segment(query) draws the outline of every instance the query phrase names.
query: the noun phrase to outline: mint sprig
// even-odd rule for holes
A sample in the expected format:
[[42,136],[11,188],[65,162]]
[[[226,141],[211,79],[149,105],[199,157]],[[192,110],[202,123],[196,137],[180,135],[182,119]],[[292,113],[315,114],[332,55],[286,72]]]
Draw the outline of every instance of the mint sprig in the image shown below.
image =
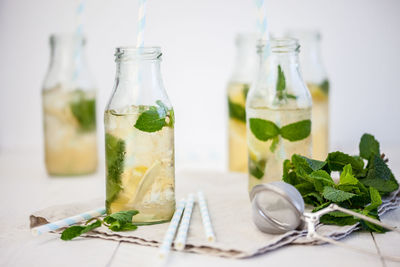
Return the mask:
[[292,99],[296,99],[298,98],[294,95],[287,93],[286,86],[286,79],[283,71],[280,65],[278,65],[278,69],[277,74],[278,72],[276,87],[277,96],[279,100],[283,100],[288,98]]
[[79,125],[79,130],[82,132],[87,132],[94,131],[96,127],[96,103],[94,98],[90,99],[86,98],[84,92],[80,90],[77,91],[78,96],[78,100],[74,101],[69,104],[71,112],[77,121]]
[[165,126],[173,128],[175,120],[174,113],[172,109],[168,109],[166,105],[160,100],[157,100],[156,103],[159,106],[151,106],[146,110],[141,112],[134,126],[136,128],[142,131],[147,132],[155,132],[160,130]]
[[330,85],[328,80],[326,79],[320,84],[319,88],[320,87],[323,92],[327,95],[329,94]]
[[[70,240],[90,231],[103,225],[109,228],[110,230],[118,232],[123,231],[131,231],[136,230],[138,226],[160,224],[168,221],[146,222],[132,222],[132,217],[140,213],[136,210],[129,210],[127,211],[122,211],[111,214],[107,216],[103,219],[97,218],[95,222],[91,224],[79,226],[71,226],[66,229],[62,232],[61,239],[65,241]],[[87,223],[92,220],[94,219],[90,219]]]
[[[228,108],[229,116],[230,118],[238,120],[245,123],[246,121],[246,113],[245,106],[241,104],[233,102],[229,96],[228,98]],[[243,84],[242,87],[242,92],[244,100],[246,100],[249,89],[249,85],[247,84]]]
[[106,133],[105,137],[106,159],[106,172],[107,176],[106,183],[106,209],[109,214],[110,210],[110,206],[117,196],[122,189],[121,182],[121,176],[123,172],[126,150],[124,141],[110,134]]
[[[360,142],[360,156],[352,156],[339,151],[335,152],[329,153],[325,161],[318,161],[294,154],[290,160],[285,160],[283,167],[283,181],[293,185],[298,189],[306,203],[314,206],[316,211],[328,206],[329,204],[334,203],[373,218],[379,219],[377,209],[382,203],[381,197],[397,190],[399,186],[393,174],[387,165],[384,159],[379,155],[380,151],[378,142],[372,135],[364,134]],[[371,231],[382,232],[387,231],[382,228],[340,212],[332,212],[321,217],[321,222],[326,224],[347,225],[351,225],[360,222],[362,227]],[[334,171],[339,171],[341,176],[337,185],[329,174]],[[367,160],[367,164],[364,164],[364,160]]]
[[249,118],[249,126],[251,131],[256,138],[261,141],[267,141],[273,138],[273,141],[270,147],[270,151],[274,152],[276,148],[279,141],[279,136],[289,141],[293,142],[302,140],[306,138],[310,135],[311,131],[311,120],[304,120],[289,124],[279,128],[273,121],[256,118]]

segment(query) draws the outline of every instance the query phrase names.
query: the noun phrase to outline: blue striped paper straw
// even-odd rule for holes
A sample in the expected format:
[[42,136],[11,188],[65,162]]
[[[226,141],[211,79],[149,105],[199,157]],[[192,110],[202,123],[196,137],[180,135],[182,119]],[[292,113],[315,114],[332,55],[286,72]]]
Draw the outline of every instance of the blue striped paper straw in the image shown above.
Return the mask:
[[209,242],[214,242],[217,240],[216,239],[211,222],[208,210],[206,201],[204,195],[205,194],[201,191],[200,190],[197,194],[198,198],[198,201],[200,209],[203,225],[206,237]]
[[269,40],[269,35],[267,18],[266,13],[266,7],[265,0],[254,0],[257,10],[257,26],[261,40],[265,42],[264,53],[263,52],[264,55],[263,60],[266,60],[269,55],[270,55],[271,51]]
[[65,227],[93,218],[100,216],[106,213],[105,208],[99,208],[97,209],[91,210],[87,212],[67,218],[51,223],[37,227],[32,229],[31,232],[34,236],[38,236],[44,233],[57,230],[61,228]]
[[146,0],[139,0],[139,6],[138,21],[137,40],[136,46],[139,47],[143,47],[144,45],[144,34],[146,22]]
[[82,50],[81,37],[83,40],[83,15],[85,10],[85,6],[86,6],[85,0],[81,0],[78,5],[76,9],[76,28],[75,33],[77,41],[75,51],[75,64],[74,79],[76,80],[81,70],[80,61],[82,54]]
[[191,216],[194,204],[194,196],[193,194],[189,194],[188,199],[186,203],[184,212],[181,223],[180,223],[178,232],[174,244],[175,249],[179,250],[183,250],[185,246],[189,227],[190,224]]
[[169,252],[179,223],[184,209],[185,207],[185,200],[183,199],[181,200],[180,200],[177,206],[177,208],[174,214],[170,224],[164,237],[163,243],[162,244],[159,249],[159,257],[163,259],[165,259],[167,256]]

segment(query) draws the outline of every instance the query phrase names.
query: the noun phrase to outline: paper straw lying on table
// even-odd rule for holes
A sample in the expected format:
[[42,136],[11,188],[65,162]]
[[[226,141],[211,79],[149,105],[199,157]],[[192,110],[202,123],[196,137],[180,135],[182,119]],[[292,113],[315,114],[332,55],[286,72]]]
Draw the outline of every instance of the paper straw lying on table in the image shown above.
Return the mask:
[[162,245],[160,246],[159,253],[160,258],[165,259],[167,256],[170,250],[171,245],[173,241],[176,231],[184,209],[185,207],[185,200],[183,199],[181,200],[180,200],[177,206],[177,208],[174,214],[163,241]]
[[34,236],[38,236],[44,233],[57,230],[58,229],[78,223],[105,214],[105,208],[100,208],[93,210],[77,215],[67,218],[51,223],[46,224],[32,229],[31,232]]
[[193,194],[189,194],[188,199],[186,203],[184,212],[181,223],[180,222],[179,228],[176,239],[175,240],[175,249],[179,250],[183,250],[185,246],[187,237],[187,235],[190,223],[191,216],[194,204],[194,196]]
[[203,191],[202,193],[200,190],[197,195],[198,195],[198,201],[200,209],[201,215],[205,233],[207,240],[211,242],[215,242],[216,240],[213,229],[211,223],[210,217],[208,211],[206,202]]

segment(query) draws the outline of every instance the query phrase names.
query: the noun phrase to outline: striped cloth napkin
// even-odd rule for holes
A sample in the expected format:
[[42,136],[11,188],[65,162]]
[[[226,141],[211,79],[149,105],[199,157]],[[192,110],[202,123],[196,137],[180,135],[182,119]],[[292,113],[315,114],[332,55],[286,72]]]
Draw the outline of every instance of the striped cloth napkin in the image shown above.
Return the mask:
[[[280,235],[271,235],[260,232],[252,222],[250,201],[247,190],[247,176],[243,174],[234,174],[210,172],[185,172],[177,175],[176,182],[176,199],[180,199],[191,192],[203,191],[207,199],[211,219],[217,240],[215,243],[208,242],[205,237],[198,205],[195,205],[189,231],[185,250],[196,253],[213,255],[232,258],[244,258],[267,252],[289,244],[305,244],[314,245],[322,243],[306,239],[306,230],[293,231]],[[88,238],[93,237],[110,240],[128,242],[148,246],[159,247],[162,241],[169,224],[156,225],[139,227],[136,231],[126,232],[113,232],[103,227],[83,235]],[[86,203],[79,203],[50,207],[34,213],[30,216],[32,227],[74,215],[103,205],[103,200],[99,199]],[[357,225],[340,227],[328,225],[319,225],[318,233],[328,236],[337,240],[343,238],[360,227]],[[400,192],[395,192],[383,200],[378,213],[382,214],[392,209],[399,207],[400,201]]]

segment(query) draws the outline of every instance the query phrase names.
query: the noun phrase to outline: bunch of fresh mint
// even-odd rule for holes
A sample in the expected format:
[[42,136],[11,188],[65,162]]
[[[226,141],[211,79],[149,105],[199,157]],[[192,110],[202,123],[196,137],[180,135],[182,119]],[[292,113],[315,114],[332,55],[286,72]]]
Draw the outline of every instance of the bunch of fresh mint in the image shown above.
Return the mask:
[[[359,146],[360,153],[359,156],[353,156],[340,152],[335,152],[329,153],[325,161],[320,161],[307,158],[296,154],[292,156],[291,160],[285,160],[283,167],[283,179],[285,182],[293,185],[298,189],[306,203],[314,206],[314,212],[326,207],[331,203],[335,203],[343,207],[379,220],[377,209],[382,203],[381,197],[386,195],[398,189],[399,186],[392,172],[387,165],[383,153],[381,156],[379,143],[371,134],[364,134],[361,139]],[[335,211],[322,216],[320,221],[325,224],[350,225],[360,222],[364,229],[377,232],[385,232],[383,228],[343,213]],[[340,171],[340,178],[338,183],[335,183],[331,176],[331,172]],[[364,161],[368,161],[365,166]]]
[[[128,211],[121,211],[107,216],[103,219],[98,218],[94,218],[87,221],[85,225],[81,226],[79,225],[71,226],[66,229],[62,232],[61,239],[67,241],[79,236],[103,225],[109,228],[110,230],[118,232],[123,231],[132,231],[137,229],[137,226],[150,225],[167,222],[165,221],[154,222],[142,223],[138,223],[132,222],[132,217],[140,213],[136,210],[130,210]],[[89,224],[92,220],[96,220],[93,223]]]

